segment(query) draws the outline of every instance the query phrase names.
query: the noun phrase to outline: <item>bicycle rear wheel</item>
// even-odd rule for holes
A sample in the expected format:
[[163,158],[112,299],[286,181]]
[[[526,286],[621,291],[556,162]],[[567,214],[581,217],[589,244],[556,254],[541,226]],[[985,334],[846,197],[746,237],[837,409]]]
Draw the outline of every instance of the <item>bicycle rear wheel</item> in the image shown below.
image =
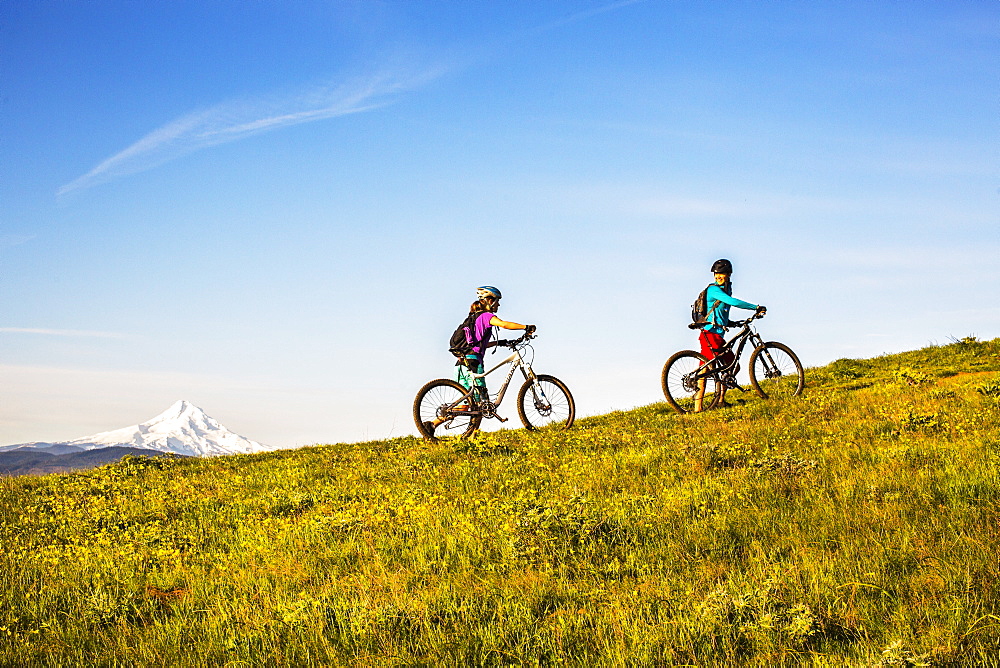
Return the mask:
[[708,363],[705,357],[698,352],[688,350],[677,353],[670,357],[664,365],[661,377],[661,384],[664,395],[669,404],[679,413],[694,412],[696,396],[703,382],[705,388],[702,404],[702,410],[713,408],[719,402],[723,388],[720,380],[714,375],[707,375],[703,372],[699,372],[702,366]]
[[519,391],[517,401],[519,417],[526,428],[531,430],[550,425],[560,425],[565,429],[571,427],[575,418],[575,402],[567,386],[555,377],[547,375],[537,375],[537,386],[527,379]]
[[[428,382],[417,393],[413,406],[413,416],[418,430],[423,437],[433,441],[443,435],[456,435],[464,438],[472,435],[479,427],[483,416],[477,412],[470,412],[468,408],[477,409],[469,396],[469,391],[455,381],[447,379],[439,379]],[[443,418],[443,421],[432,430],[424,423],[432,423]]]
[[749,361],[749,373],[751,384],[758,395],[763,398],[778,398],[796,396],[800,394],[804,387],[804,370],[795,353],[786,345],[776,342],[766,342],[754,350]]

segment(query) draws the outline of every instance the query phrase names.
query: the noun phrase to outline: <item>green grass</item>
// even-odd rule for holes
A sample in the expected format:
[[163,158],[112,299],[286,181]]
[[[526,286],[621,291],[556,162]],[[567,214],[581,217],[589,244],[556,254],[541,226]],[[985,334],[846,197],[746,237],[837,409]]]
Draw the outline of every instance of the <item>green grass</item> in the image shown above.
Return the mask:
[[5,665],[742,665],[1000,665],[1000,478],[1000,341],[966,341],[868,360],[841,360],[808,372],[805,395],[781,403],[750,398],[732,409],[678,417],[663,404],[586,419],[567,432],[506,431],[432,444],[412,438],[202,460],[133,459],[78,474],[3,479],[0,493],[0,664]]

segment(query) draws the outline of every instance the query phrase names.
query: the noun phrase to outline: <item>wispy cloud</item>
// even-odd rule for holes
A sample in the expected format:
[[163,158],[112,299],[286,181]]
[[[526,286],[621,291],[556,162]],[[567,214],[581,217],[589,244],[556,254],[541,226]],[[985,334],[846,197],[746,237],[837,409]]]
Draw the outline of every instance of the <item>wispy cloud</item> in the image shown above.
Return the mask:
[[201,149],[288,126],[378,109],[393,103],[401,93],[418,88],[442,74],[442,67],[416,71],[385,71],[295,93],[266,99],[231,101],[184,115],[155,130],[123,150],[101,162],[92,169],[59,189],[59,196],[96,185],[124,175],[140,172]]
[[119,333],[95,331],[34,328],[4,327],[0,327],[0,333],[5,333],[52,336],[73,337],[119,338],[123,338],[126,336]]
[[[123,150],[102,161],[89,171],[58,189],[58,196],[89,188],[122,176],[147,170],[201,149],[288,126],[374,110],[390,105],[403,93],[416,89],[446,73],[449,68],[439,65],[416,71],[411,67],[390,68],[363,76],[355,76],[334,84],[318,86],[308,90],[269,98],[225,102],[184,115],[151,132]],[[618,0],[541,25],[521,34],[525,36],[544,32],[648,0]]]
[[628,6],[648,1],[646,0],[621,0],[603,5],[587,10],[580,11],[563,18],[537,27],[535,31],[542,32],[585,20],[598,15],[619,10]]

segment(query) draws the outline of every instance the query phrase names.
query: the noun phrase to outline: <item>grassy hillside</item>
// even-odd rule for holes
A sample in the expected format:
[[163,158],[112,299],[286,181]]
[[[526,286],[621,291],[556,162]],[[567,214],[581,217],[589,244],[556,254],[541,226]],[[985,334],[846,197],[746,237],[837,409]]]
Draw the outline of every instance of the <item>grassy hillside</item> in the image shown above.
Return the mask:
[[808,372],[805,396],[785,402],[752,400],[731,409],[678,417],[661,404],[584,420],[568,432],[503,431],[468,440],[428,444],[413,438],[203,460],[130,459],[87,472],[0,481],[0,665],[504,665],[1000,665],[1000,512],[1000,341],[967,341],[869,360],[843,360]]

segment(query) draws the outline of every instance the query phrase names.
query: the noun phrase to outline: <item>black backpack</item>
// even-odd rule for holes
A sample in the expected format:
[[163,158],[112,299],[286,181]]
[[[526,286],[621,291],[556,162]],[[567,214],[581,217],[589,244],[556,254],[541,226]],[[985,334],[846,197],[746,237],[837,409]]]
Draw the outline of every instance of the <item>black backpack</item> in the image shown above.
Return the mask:
[[[717,283],[711,283],[702,290],[692,305],[691,310],[692,323],[688,328],[695,329],[700,327],[708,322],[707,317],[709,313],[707,306],[707,290]],[[714,311],[724,303],[718,299],[712,309]]]
[[451,336],[449,344],[449,350],[456,358],[463,359],[466,355],[473,354],[473,348],[478,342],[474,340],[474,333],[475,321],[483,313],[481,312],[470,313],[460,325],[456,329]]

